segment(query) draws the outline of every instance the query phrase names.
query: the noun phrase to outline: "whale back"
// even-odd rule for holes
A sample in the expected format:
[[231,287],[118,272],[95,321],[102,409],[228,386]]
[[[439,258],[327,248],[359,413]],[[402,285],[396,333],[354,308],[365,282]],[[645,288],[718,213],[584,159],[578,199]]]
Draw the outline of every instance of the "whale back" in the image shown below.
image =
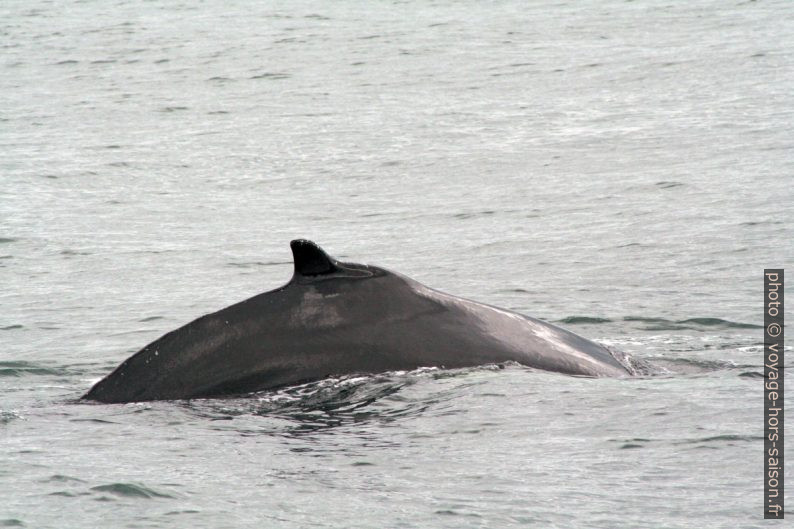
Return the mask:
[[424,367],[456,368],[511,361],[550,371],[591,376],[623,376],[629,373],[605,347],[550,324],[518,313],[439,292],[403,275],[375,266],[337,261],[309,240],[296,240],[291,243],[294,259],[294,275],[287,284],[199,318],[164,335],[140,350],[97,384],[83,398],[107,402],[123,402],[222,396],[264,390],[345,374],[408,370]]

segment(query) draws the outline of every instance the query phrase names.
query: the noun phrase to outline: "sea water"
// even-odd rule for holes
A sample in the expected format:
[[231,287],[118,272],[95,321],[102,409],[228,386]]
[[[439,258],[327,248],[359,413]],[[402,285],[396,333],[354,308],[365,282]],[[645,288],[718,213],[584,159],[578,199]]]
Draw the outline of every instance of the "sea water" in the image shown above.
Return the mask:
[[[436,528],[493,527],[730,528],[763,526],[762,269],[790,265],[793,257],[794,19],[789,1],[462,1],[216,2],[3,0],[0,9],[0,525],[39,528],[133,527]],[[581,379],[512,365],[343,377],[245,398],[113,405],[77,403],[90,386],[142,346],[192,319],[285,283],[292,273],[289,240],[310,237],[339,259],[381,265],[444,291],[537,316],[656,364],[661,375],[626,379]]]

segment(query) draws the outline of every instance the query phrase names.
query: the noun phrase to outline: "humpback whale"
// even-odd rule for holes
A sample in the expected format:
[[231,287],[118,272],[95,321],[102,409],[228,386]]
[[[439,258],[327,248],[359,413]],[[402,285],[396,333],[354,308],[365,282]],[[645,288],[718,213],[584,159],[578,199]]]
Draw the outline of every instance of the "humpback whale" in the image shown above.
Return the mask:
[[155,340],[128,359],[90,389],[82,399],[111,403],[232,396],[298,384],[338,375],[369,374],[426,367],[457,368],[512,361],[540,370],[594,377],[635,375],[628,357],[547,322],[512,311],[440,292],[398,273],[375,266],[337,261],[311,241],[301,239],[291,241],[295,273],[287,284],[199,318]]

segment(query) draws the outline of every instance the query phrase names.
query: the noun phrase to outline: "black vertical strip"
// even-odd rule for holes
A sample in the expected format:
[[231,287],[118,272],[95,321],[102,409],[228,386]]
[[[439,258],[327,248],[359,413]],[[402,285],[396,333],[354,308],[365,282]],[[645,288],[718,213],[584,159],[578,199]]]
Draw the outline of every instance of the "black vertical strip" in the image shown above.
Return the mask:
[[765,366],[764,403],[764,447],[765,473],[764,482],[765,498],[764,519],[784,519],[784,513],[784,294],[784,269],[764,269],[764,362]]

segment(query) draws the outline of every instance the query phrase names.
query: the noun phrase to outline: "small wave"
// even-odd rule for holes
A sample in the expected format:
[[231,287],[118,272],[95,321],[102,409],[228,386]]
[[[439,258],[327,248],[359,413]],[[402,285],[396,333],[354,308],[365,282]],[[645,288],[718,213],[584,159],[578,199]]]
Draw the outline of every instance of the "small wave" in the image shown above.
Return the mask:
[[21,415],[16,412],[12,411],[0,411],[0,425],[7,424],[16,419],[20,419]]
[[684,184],[680,182],[672,181],[661,181],[656,183],[657,186],[662,189],[666,189],[671,188],[683,186]]
[[669,443],[676,445],[709,444],[743,442],[756,442],[763,439],[763,435],[722,434],[718,435],[696,438],[674,439],[651,439],[645,438],[623,439],[610,439],[610,441],[621,443],[619,449],[628,449],[645,448],[648,444]]
[[570,316],[557,321],[557,322],[568,324],[596,324],[609,323],[613,321],[608,318],[597,317],[579,316]]
[[24,361],[0,361],[0,377],[7,376],[19,377],[30,374],[39,375],[63,375],[67,374],[65,370],[61,369],[51,368]]
[[663,358],[653,358],[653,364],[661,368],[667,369],[669,373],[684,374],[697,374],[729,369],[733,369],[739,367],[754,367],[752,366],[738,366],[730,361],[712,360],[703,360],[691,358],[671,358],[665,357]]
[[63,483],[70,482],[85,483],[85,481],[78,478],[60,474],[56,474],[45,480],[47,482]]
[[[698,317],[676,320],[654,317],[632,316],[624,316],[621,321],[628,322],[635,322],[646,325],[641,330],[661,331],[666,330],[701,330],[705,328],[738,329],[753,329],[762,328],[762,326],[754,324],[730,321],[718,318],[706,317]],[[592,316],[572,315],[556,321],[563,324],[596,324],[613,323],[615,320],[606,317]]]
[[738,224],[741,226],[746,226],[750,227],[754,226],[773,225],[778,225],[783,224],[783,221],[768,220],[764,221],[751,221],[745,222]]
[[75,418],[70,420],[70,422],[85,422],[99,424],[119,424],[115,422],[103,419],[93,418]]
[[702,330],[705,328],[738,329],[754,329],[763,328],[760,325],[730,321],[718,318],[706,317],[698,317],[681,320],[670,320],[663,318],[632,316],[625,316],[622,321],[631,322],[636,322],[647,325],[642,330],[664,331],[667,330]]
[[[435,368],[423,368],[412,371],[401,371],[372,375],[350,375],[325,379],[278,390],[255,393],[237,398],[225,399],[208,399],[185,401],[182,405],[194,413],[214,421],[227,421],[243,415],[255,415],[282,422],[265,426],[260,430],[240,431],[244,434],[281,433],[291,436],[370,421],[389,422],[422,414],[446,398],[452,398],[456,393],[446,394],[446,386],[434,395],[414,398],[401,395],[404,389],[429,378],[436,379],[460,377],[476,372],[497,370],[504,367],[491,365],[472,368],[446,370]],[[233,426],[219,426],[219,429],[240,429]]]
[[453,218],[462,220],[467,219],[484,216],[489,216],[495,214],[495,211],[491,210],[482,210],[484,211],[469,212],[453,214],[452,217]]
[[228,262],[227,265],[238,268],[250,268],[254,267],[275,266],[291,265],[293,261],[270,261],[266,262],[258,261],[253,261],[249,262]]
[[166,516],[171,516],[183,514],[195,514],[200,513],[200,511],[192,509],[184,509],[186,510],[176,511],[170,511],[165,513]]
[[283,73],[279,72],[263,72],[265,73],[258,74],[250,77],[250,79],[254,79],[254,80],[258,79],[279,80],[290,78],[290,74]]
[[[398,392],[411,381],[385,375],[337,377],[290,387],[275,391],[254,393],[245,398],[234,399],[230,402],[213,399],[202,401],[196,409],[201,414],[215,420],[226,420],[242,415],[254,415],[280,418],[295,422],[298,428],[312,430],[339,425],[356,420],[357,411]],[[193,406],[192,402],[187,406]]]
[[104,492],[123,497],[151,499],[156,498],[174,498],[174,496],[165,493],[159,492],[153,489],[139,484],[131,483],[114,483],[110,484],[91,487],[91,491]]
[[69,257],[74,256],[87,256],[92,254],[88,252],[67,249],[60,252],[61,255]]
[[723,434],[721,435],[699,438],[684,439],[675,444],[694,444],[724,442],[733,442],[737,441],[742,442],[756,442],[764,439],[764,435],[751,435],[729,434]]

